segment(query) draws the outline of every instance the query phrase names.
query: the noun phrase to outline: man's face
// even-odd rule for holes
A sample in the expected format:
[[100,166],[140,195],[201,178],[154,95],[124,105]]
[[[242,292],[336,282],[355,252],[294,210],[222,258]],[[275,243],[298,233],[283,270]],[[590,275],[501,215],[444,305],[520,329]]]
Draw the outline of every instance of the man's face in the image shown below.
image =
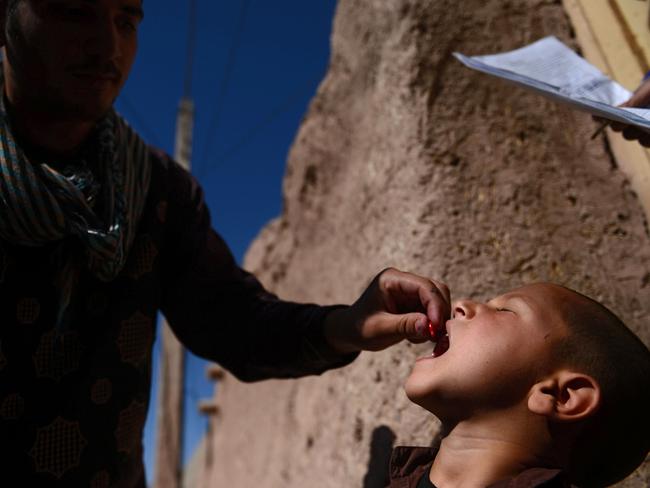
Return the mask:
[[101,117],[111,106],[121,89],[130,71],[137,49],[137,31],[142,15],[142,0],[21,0],[7,20],[6,41],[6,92],[12,104],[25,107],[29,110],[59,117],[94,121]]
[[575,299],[569,291],[552,284],[534,284],[514,290],[482,304],[469,300],[461,300],[453,304],[453,315],[446,325],[449,336],[449,349],[436,357],[432,355],[417,360],[405,386],[406,393],[411,400],[427,409],[444,421],[457,421],[482,412],[511,407],[525,399],[531,387],[552,368],[549,352],[558,339],[564,336],[566,328],[558,310],[558,303],[566,304]]

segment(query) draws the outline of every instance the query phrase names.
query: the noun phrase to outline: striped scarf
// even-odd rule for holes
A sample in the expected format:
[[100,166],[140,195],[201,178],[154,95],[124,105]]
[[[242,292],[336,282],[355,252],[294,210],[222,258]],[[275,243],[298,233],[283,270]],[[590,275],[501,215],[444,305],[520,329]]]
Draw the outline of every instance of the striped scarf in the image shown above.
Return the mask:
[[[85,266],[94,276],[105,282],[114,279],[123,268],[135,236],[138,223],[143,210],[149,185],[151,170],[147,146],[122,118],[112,110],[97,125],[97,149],[91,162],[75,166],[76,172],[59,172],[45,162],[30,162],[15,141],[10,128],[2,93],[4,87],[0,80],[0,238],[15,245],[35,247],[73,237],[82,245],[83,253],[75,255],[68,246],[58,246],[63,250],[56,280],[60,293],[57,328],[62,329],[68,322],[67,313],[81,268]],[[94,195],[87,195],[89,186],[98,188],[103,210],[101,219],[92,208]],[[93,174],[86,168],[92,163],[100,185],[92,185]]]

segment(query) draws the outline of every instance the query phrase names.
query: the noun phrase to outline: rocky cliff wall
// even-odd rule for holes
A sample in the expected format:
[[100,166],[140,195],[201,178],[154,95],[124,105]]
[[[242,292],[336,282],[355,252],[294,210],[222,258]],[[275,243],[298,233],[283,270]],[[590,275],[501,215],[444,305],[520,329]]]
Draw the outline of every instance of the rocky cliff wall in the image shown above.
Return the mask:
[[[568,285],[605,302],[650,343],[650,239],[642,210],[607,149],[605,138],[589,140],[595,125],[590,118],[464,68],[450,56],[453,51],[475,54],[508,50],[551,34],[574,46],[571,29],[560,2],[547,0],[340,0],[332,33],[332,55],[329,70],[310,106],[290,153],[284,185],[284,213],[266,227],[249,251],[245,266],[259,276],[266,286],[286,299],[324,303],[351,303],[378,271],[389,265],[447,281],[455,298],[466,296],[484,299],[526,282],[548,280]],[[388,453],[393,444],[430,444],[437,433],[437,421],[407,400],[401,388],[415,358],[431,348],[404,344],[381,353],[365,353],[351,366],[316,378],[245,385],[228,376],[220,385],[216,395],[223,412],[213,421],[213,435],[207,442],[210,455],[203,464],[205,486],[240,487],[381,487]],[[648,487],[648,473],[638,472],[623,485],[630,487]]]

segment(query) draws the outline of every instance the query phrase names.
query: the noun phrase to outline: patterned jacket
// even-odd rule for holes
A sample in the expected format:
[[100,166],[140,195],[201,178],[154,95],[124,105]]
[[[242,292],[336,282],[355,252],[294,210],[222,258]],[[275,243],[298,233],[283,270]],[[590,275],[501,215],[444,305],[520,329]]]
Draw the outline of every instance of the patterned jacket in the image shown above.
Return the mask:
[[115,280],[105,283],[83,271],[70,307],[75,321],[59,336],[54,327],[57,302],[53,256],[62,248],[81,253],[77,242],[71,241],[35,248],[19,247],[0,241],[0,464],[4,479],[20,480],[20,486],[103,487],[145,487],[142,457],[142,433],[149,402],[151,379],[151,355],[158,311],[162,311],[178,338],[195,354],[219,363],[245,381],[316,374],[349,363],[356,355],[341,357],[329,351],[322,336],[322,321],[329,308],[283,302],[264,290],[254,277],[238,267],[223,240],[212,230],[201,190],[193,177],[165,155],[152,151],[152,175],[146,205],[126,266]]

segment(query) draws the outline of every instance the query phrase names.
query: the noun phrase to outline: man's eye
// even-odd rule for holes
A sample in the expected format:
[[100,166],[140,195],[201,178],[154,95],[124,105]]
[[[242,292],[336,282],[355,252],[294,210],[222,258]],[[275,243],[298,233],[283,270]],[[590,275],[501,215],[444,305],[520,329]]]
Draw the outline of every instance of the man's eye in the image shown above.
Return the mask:
[[122,29],[128,32],[136,32],[137,30],[137,24],[133,22],[130,20],[122,20],[118,22],[118,26]]

